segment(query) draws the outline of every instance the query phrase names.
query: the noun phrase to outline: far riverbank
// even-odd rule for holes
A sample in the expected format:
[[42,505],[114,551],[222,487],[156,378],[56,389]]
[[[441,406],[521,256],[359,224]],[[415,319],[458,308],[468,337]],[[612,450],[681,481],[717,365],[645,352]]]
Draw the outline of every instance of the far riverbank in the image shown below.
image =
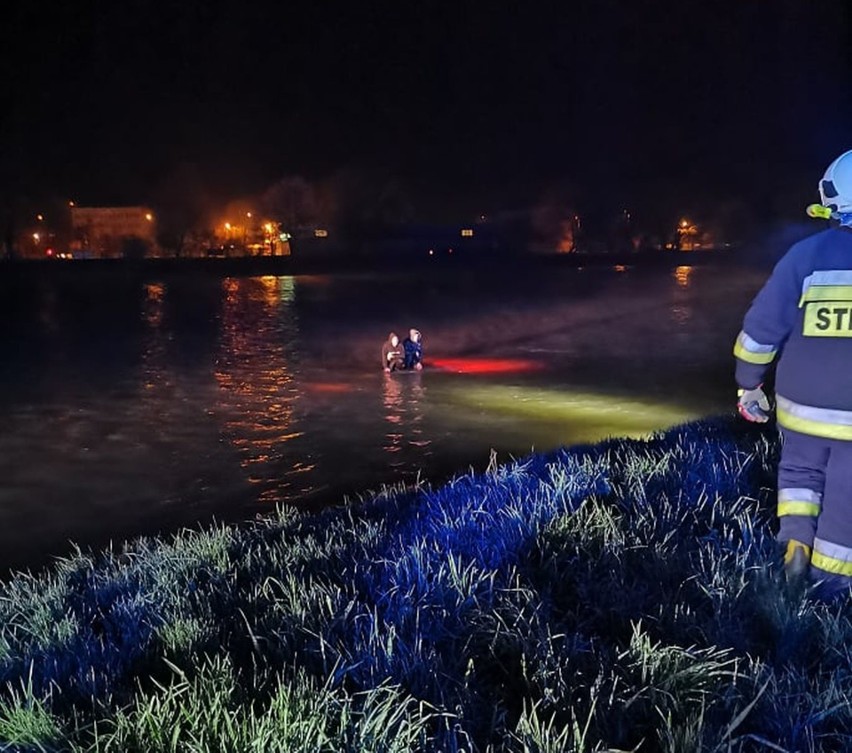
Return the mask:
[[81,276],[116,276],[149,279],[176,276],[197,276],[206,275],[223,277],[286,276],[353,273],[442,271],[451,272],[455,269],[499,266],[509,270],[521,270],[534,266],[540,268],[565,268],[622,266],[656,268],[730,263],[743,261],[735,248],[684,252],[660,251],[625,254],[509,254],[483,255],[439,253],[405,257],[358,255],[328,257],[278,256],[248,256],[228,258],[185,258],[165,257],[144,259],[4,260],[0,263],[0,283],[46,277],[63,279]]

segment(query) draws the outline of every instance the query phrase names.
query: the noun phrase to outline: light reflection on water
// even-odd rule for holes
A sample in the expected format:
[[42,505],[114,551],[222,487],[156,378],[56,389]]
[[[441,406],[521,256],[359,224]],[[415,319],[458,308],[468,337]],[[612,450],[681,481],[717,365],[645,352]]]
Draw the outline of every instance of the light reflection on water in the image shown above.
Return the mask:
[[[328,504],[369,489],[422,477],[440,479],[473,465],[484,469],[493,447],[501,459],[613,434],[636,434],[727,407],[730,389],[730,345],[744,309],[764,275],[684,266],[648,273],[635,268],[531,273],[522,279],[482,278],[481,274],[405,279],[373,276],[278,277],[118,282],[113,286],[44,284],[21,294],[11,318],[21,329],[5,346],[12,357],[3,373],[4,432],[0,433],[0,565],[21,567],[69,551],[69,540],[92,545],[216,519],[242,521],[279,503]],[[415,325],[424,333],[427,367],[423,373],[385,375],[376,367],[378,352],[389,328],[405,331]]]
[[694,267],[687,265],[679,265],[674,271],[673,275],[679,286],[683,288],[688,288],[690,285],[690,279],[694,269]]
[[225,279],[222,284],[224,301],[214,376],[219,386],[219,396],[212,408],[222,425],[222,433],[237,451],[240,464],[249,483],[257,487],[257,500],[261,503],[286,501],[313,490],[310,485],[297,484],[294,496],[292,477],[310,472],[315,465],[300,461],[283,473],[278,473],[288,443],[302,436],[295,414],[295,407],[303,396],[302,386],[295,373],[299,363],[298,342],[298,318],[289,310],[296,294],[293,277],[263,277],[258,279]]
[[684,265],[677,266],[672,274],[678,286],[672,292],[673,300],[671,310],[672,318],[675,324],[682,328],[688,323],[692,315],[693,302],[690,293],[691,278],[695,267]]
[[394,475],[405,469],[410,460],[409,452],[416,451],[424,467],[433,453],[431,446],[433,440],[424,429],[424,410],[427,397],[427,389],[423,383],[423,374],[419,372],[403,372],[383,375],[382,390],[382,414],[386,423],[384,436],[381,446],[383,451],[388,454],[388,466]]

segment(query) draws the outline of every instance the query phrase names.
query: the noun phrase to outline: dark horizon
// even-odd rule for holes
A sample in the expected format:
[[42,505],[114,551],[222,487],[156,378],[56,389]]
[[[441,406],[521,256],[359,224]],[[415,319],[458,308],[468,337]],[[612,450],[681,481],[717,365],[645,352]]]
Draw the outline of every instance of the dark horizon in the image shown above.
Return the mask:
[[827,0],[820,14],[793,0],[772,5],[666,3],[651,12],[621,0],[609,0],[576,10],[548,2],[534,14],[484,9],[472,3],[449,9],[390,5],[281,8],[258,2],[239,7],[225,2],[173,6],[144,0],[119,6],[14,3],[3,11],[5,69],[14,73],[1,84],[0,151],[4,175],[0,196],[5,205],[62,196],[93,205],[151,202],[182,172],[191,171],[213,202],[259,194],[284,176],[301,176],[310,182],[328,182],[343,174],[363,174],[398,185],[421,219],[454,219],[533,205],[552,195],[565,196],[594,212],[624,205],[640,216],[688,212],[736,201],[762,215],[789,214],[813,196],[818,176],[834,155],[852,146],[850,10],[840,1]]

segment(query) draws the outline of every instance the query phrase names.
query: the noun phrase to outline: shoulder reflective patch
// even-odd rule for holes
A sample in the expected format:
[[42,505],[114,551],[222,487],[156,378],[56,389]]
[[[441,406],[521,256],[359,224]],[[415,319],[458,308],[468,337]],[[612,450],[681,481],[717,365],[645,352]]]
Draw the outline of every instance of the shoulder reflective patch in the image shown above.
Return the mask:
[[826,300],[809,296],[810,289],[814,287],[852,287],[852,270],[846,270],[818,270],[805,277],[802,283],[802,292],[799,305],[801,306],[808,300]]
[[811,286],[820,285],[848,285],[852,286],[852,269],[846,269],[842,270],[816,270],[806,277],[803,282],[803,292]]
[[812,302],[805,304],[802,331],[803,335],[809,337],[852,337],[852,300],[846,303]]
[[808,288],[802,295],[802,302],[805,303],[812,301],[842,301],[847,302],[852,301],[852,285],[816,285]]

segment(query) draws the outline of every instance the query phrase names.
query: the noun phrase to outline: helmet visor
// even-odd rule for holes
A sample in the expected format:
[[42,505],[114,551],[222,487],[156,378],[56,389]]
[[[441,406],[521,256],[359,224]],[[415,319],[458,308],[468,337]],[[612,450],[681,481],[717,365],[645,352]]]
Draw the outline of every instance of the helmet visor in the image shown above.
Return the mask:
[[823,180],[820,184],[820,189],[823,196],[828,199],[834,198],[838,196],[839,194],[833,182],[829,180]]

